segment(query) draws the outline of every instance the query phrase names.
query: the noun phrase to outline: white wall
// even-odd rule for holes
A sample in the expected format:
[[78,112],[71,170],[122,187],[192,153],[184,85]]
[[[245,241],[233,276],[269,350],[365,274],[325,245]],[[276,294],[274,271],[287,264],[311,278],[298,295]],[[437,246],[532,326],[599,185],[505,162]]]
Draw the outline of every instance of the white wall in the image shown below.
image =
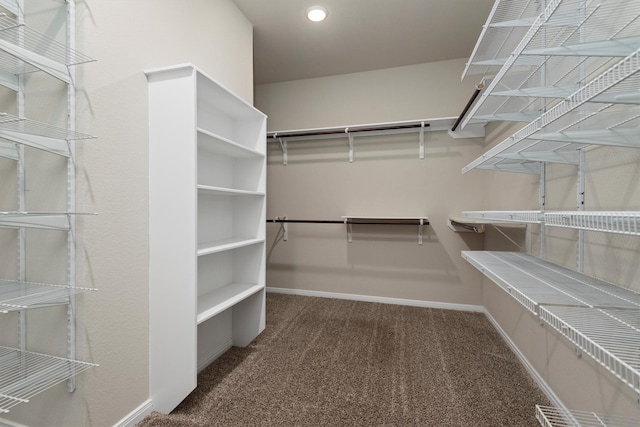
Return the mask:
[[[445,131],[426,133],[425,160],[418,158],[418,133],[377,137],[355,137],[355,162],[348,163],[347,139],[288,142],[288,165],[284,167],[279,143],[269,143],[267,217],[286,216],[295,219],[340,220],[341,215],[428,216],[430,220],[422,247],[417,244],[417,227],[354,226],[354,241],[348,244],[345,226],[340,224],[290,224],[288,242],[278,240],[279,225],[271,223],[267,230],[267,286],[295,290],[330,292],[451,304],[480,305],[481,301],[480,275],[460,257],[460,250],[480,247],[482,240],[478,235],[453,233],[447,226],[447,218],[465,208],[480,208],[482,201],[482,180],[463,180],[459,170],[482,152],[482,139],[453,140]],[[473,85],[459,83],[464,60],[449,61],[328,77],[263,85],[256,87],[256,106],[268,115],[268,130],[298,129],[457,116],[473,92]]]
[[[78,282],[84,286],[95,287],[100,291],[79,298],[78,358],[100,363],[99,367],[78,376],[78,389],[72,394],[66,393],[66,385],[61,385],[34,398],[32,402],[15,407],[5,418],[27,425],[112,426],[148,399],[148,152],[147,81],[142,70],[187,62],[193,63],[249,102],[253,100],[252,67],[252,26],[231,0],[191,0],[180,2],[165,0],[123,0],[93,1],[77,1],[77,49],[98,61],[77,67],[77,129],[99,136],[97,140],[80,143],[77,156],[78,178],[78,209],[99,214],[79,220],[78,229],[81,244],[79,251]],[[32,96],[40,95],[49,101],[54,96],[65,96],[63,91],[51,92],[37,86]],[[45,9],[59,9],[63,3],[56,0],[39,0]],[[39,117],[43,120],[58,120],[58,111],[49,111],[49,117]],[[7,172],[3,161],[0,165],[0,176],[11,176],[13,172]],[[50,344],[40,342],[33,344],[43,348]],[[37,336],[39,331],[33,330],[29,336]],[[32,19],[41,19],[41,12]]]

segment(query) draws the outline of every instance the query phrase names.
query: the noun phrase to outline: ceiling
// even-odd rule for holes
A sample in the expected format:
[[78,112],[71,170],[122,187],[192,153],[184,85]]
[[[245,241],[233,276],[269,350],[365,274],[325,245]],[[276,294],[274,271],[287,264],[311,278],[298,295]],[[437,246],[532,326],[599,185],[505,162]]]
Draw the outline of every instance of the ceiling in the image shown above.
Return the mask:
[[[349,73],[469,57],[495,0],[233,0],[254,26],[254,70],[255,84],[262,84]],[[312,5],[321,5],[328,10],[328,19],[319,23],[314,23],[306,19],[305,12]]]

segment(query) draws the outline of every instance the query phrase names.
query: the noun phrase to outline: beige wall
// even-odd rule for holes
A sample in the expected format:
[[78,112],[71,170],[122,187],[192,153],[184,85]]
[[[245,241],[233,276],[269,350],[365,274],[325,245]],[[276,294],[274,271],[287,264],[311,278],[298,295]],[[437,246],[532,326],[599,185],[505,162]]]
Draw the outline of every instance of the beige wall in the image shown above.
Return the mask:
[[[167,0],[123,0],[93,1],[77,1],[77,49],[98,61],[77,67],[77,129],[99,136],[97,140],[80,143],[78,150],[78,209],[99,214],[79,220],[78,282],[83,286],[99,288],[98,292],[80,297],[78,307],[78,358],[100,363],[99,367],[79,375],[77,391],[69,395],[64,384],[35,397],[32,402],[15,407],[5,418],[22,424],[38,426],[108,426],[116,423],[148,399],[148,152],[147,81],[142,70],[188,62],[194,64],[248,101],[253,102],[252,63],[252,27],[231,0],[190,0],[179,3]],[[29,340],[39,350],[64,348],[64,315],[53,309],[53,322],[43,327],[40,322],[30,322]],[[41,106],[40,121],[60,121],[59,110],[52,109],[51,104],[64,104],[64,91],[46,89],[47,85],[32,81],[30,85],[31,101],[47,99],[47,103],[37,102]],[[41,0],[45,11],[56,18],[63,1]],[[1,162],[0,176],[12,175]],[[46,330],[62,330],[49,338]],[[40,20],[44,13],[36,13],[33,19]]]
[[[480,275],[459,256],[462,249],[479,249],[483,239],[476,235],[455,233],[447,227],[447,218],[465,208],[481,208],[483,195],[481,179],[465,180],[459,170],[482,152],[481,139],[454,140],[444,131],[426,133],[425,160],[418,158],[418,134],[355,138],[355,162],[348,163],[347,139],[288,142],[288,165],[282,165],[282,153],[278,143],[269,142],[267,217],[285,216],[295,219],[340,220],[341,215],[428,216],[431,223],[425,230],[424,245],[417,245],[417,227],[392,226],[354,226],[353,243],[347,243],[346,228],[340,224],[290,224],[288,241],[279,240],[279,224],[269,224],[267,231],[267,287],[406,299],[449,304],[481,305]],[[457,60],[321,78],[264,85],[256,87],[256,106],[269,116],[269,130],[297,129],[457,116],[473,91],[473,85],[460,83],[459,77],[465,62]]]

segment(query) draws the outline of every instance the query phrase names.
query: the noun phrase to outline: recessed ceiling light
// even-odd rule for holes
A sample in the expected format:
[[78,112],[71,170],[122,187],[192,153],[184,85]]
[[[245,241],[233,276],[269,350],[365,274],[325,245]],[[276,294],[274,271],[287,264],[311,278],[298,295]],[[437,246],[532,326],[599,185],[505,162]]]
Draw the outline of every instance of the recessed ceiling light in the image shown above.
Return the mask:
[[308,9],[307,10],[307,15],[308,19],[314,22],[318,22],[322,21],[326,18],[327,14],[327,10],[323,7],[319,6],[313,6]]

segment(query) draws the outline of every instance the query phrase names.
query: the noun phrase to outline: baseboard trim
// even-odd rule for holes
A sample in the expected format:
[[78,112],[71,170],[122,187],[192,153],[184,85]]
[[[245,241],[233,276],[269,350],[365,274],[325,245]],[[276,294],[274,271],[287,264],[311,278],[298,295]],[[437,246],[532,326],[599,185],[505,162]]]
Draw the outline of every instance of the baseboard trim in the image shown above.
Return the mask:
[[231,348],[233,344],[231,340],[229,340],[222,345],[216,350],[209,355],[203,360],[198,362],[197,371],[200,372],[204,369],[210,364]]
[[432,301],[427,301],[407,299],[373,296],[353,294],[326,292],[284,288],[267,287],[266,292],[285,294],[326,298],[340,299],[401,305],[427,308],[431,308],[484,313],[484,307],[475,305],[447,303]]
[[501,336],[525,368],[531,377],[537,384],[553,405],[557,408],[568,412],[568,410],[544,379],[522,353],[508,335],[486,309],[482,309],[485,315],[492,325]]
[[132,427],[139,422],[153,411],[153,403],[151,399],[148,399],[140,405],[126,416],[116,423],[113,427]]

